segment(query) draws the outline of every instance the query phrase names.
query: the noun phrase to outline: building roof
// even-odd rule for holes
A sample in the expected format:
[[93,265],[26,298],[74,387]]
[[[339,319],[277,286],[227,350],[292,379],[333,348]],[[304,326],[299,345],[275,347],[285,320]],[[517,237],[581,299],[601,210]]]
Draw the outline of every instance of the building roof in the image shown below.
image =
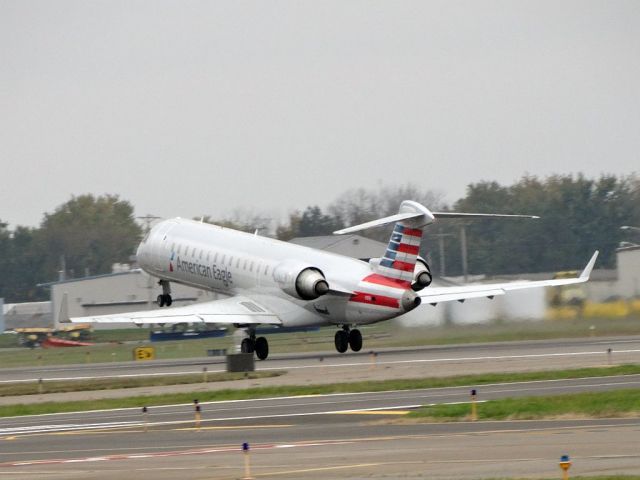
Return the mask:
[[355,258],[371,258],[383,256],[386,249],[387,245],[381,242],[357,235],[329,235],[325,236],[297,237],[289,241],[296,244],[327,251]]

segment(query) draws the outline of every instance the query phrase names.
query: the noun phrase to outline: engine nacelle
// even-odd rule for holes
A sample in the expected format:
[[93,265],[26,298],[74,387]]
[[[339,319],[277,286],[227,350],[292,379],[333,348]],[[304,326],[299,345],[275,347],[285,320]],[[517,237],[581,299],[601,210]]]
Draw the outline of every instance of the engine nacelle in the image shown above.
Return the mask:
[[432,276],[429,265],[427,263],[422,257],[418,257],[414,270],[414,278],[411,287],[413,291],[419,291],[430,285],[432,282]]
[[274,271],[274,278],[282,290],[286,293],[294,297],[304,300],[313,300],[325,294],[329,291],[329,286],[321,270],[315,267],[295,261],[285,261],[276,267]]

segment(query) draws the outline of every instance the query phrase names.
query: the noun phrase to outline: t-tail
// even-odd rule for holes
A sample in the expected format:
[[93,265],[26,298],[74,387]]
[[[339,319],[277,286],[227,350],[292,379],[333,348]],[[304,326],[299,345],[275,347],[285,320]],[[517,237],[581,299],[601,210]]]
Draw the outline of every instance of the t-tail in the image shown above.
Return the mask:
[[540,218],[536,216],[524,215],[472,213],[444,212],[432,212],[424,206],[414,201],[406,200],[401,203],[398,214],[350,227],[334,232],[334,234],[346,234],[366,229],[396,223],[383,258],[378,262],[373,264],[376,273],[395,283],[408,288],[414,279],[414,272],[417,261],[424,227],[432,223],[437,219],[475,218]]
[[401,205],[398,214],[394,215],[356,226],[347,228],[333,233],[340,234],[349,233],[369,228],[395,223],[393,231],[384,255],[379,261],[372,264],[376,273],[405,288],[409,288],[414,278],[414,272],[418,257],[424,227],[432,223],[435,217],[426,207],[414,201],[404,200]]

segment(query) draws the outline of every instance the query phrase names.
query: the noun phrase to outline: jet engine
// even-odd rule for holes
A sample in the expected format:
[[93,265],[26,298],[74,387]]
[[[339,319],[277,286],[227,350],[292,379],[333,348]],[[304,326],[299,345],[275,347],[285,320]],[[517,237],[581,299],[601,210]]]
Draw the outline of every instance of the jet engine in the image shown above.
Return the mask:
[[427,263],[422,257],[418,257],[414,270],[414,278],[411,287],[413,291],[419,291],[430,285],[432,281],[432,276],[429,265]]
[[274,278],[284,292],[290,295],[303,300],[312,300],[326,294],[329,290],[329,286],[321,270],[315,267],[298,262],[285,261],[276,267],[274,271]]

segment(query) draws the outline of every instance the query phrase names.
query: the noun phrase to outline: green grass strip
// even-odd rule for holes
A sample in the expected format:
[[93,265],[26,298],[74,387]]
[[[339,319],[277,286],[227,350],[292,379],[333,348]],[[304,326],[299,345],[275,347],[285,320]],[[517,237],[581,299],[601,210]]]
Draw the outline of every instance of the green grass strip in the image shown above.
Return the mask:
[[279,386],[238,389],[225,389],[207,392],[170,394],[84,401],[50,402],[21,405],[12,405],[0,406],[0,417],[104,409],[187,403],[191,402],[195,394],[200,401],[218,401],[285,396],[342,393],[353,393],[373,391],[404,390],[461,386],[472,386],[476,387],[486,384],[591,377],[632,374],[640,374],[640,365],[623,365],[612,367],[574,369],[570,370],[514,373],[473,375],[450,377],[357,382],[302,386]]
[[[550,418],[571,415],[595,418],[607,418],[616,417],[627,414],[640,414],[640,389],[627,389],[605,392],[568,394],[552,396],[513,398],[493,400],[477,404],[478,420],[528,420]],[[470,419],[470,403],[463,404],[426,406],[408,414],[408,418],[424,418],[432,420],[451,421],[465,421]]]
[[[0,397],[9,396],[72,392],[144,387],[205,383],[204,374],[184,374],[182,375],[150,376],[121,378],[111,378],[80,380],[48,380],[41,383],[37,382],[26,383],[22,382],[0,384]],[[239,380],[246,378],[253,379],[275,377],[285,372],[251,372],[245,377],[244,373],[207,373],[206,383]]]

